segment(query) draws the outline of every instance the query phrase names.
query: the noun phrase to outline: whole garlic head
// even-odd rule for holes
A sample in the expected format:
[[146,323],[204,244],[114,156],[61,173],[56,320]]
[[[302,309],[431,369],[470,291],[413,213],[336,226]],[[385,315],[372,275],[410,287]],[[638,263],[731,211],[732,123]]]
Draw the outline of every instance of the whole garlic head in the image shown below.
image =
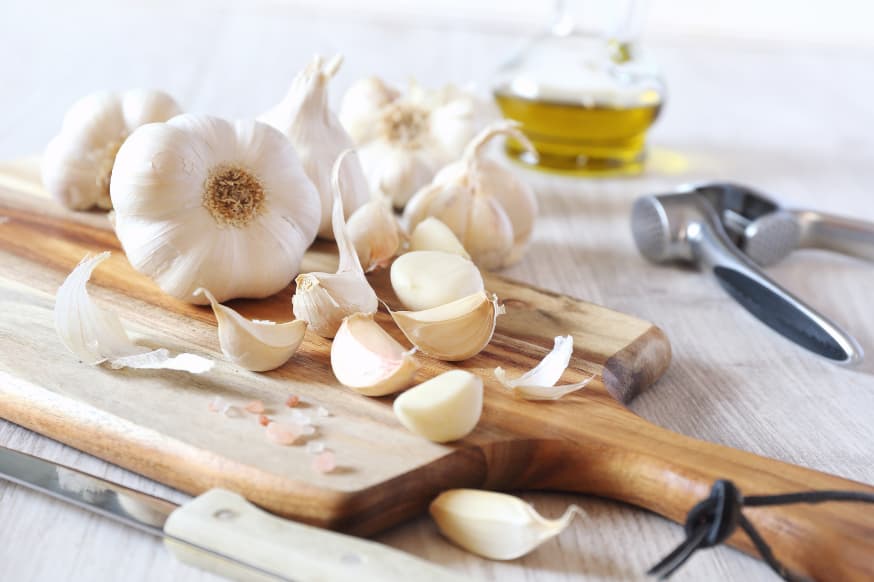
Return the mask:
[[453,231],[475,263],[485,269],[502,268],[520,259],[532,234],[538,208],[534,193],[526,183],[513,174],[511,170],[484,156],[484,146],[494,137],[501,134],[511,136],[534,153],[534,148],[513,122],[504,121],[489,126],[469,143],[462,159],[447,166],[436,175],[431,183],[417,192],[406,207],[404,214],[407,228],[412,231],[428,216],[436,217]]
[[[258,120],[269,124],[283,132],[289,138],[296,149],[307,175],[316,187],[321,197],[322,207],[318,233],[320,237],[332,239],[333,235],[331,214],[333,195],[331,184],[331,170],[336,159],[344,151],[353,147],[353,141],[329,107],[327,89],[328,84],[342,64],[342,57],[338,55],[326,63],[321,56],[316,55],[306,68],[295,77],[285,98],[276,106],[259,116]],[[360,161],[352,157],[342,168],[340,179],[346,219],[369,199],[366,179]]]
[[109,186],[117,152],[130,133],[143,124],[165,121],[182,112],[177,103],[165,92],[149,90],[131,90],[122,93],[102,92],[89,95],[76,102],[66,113],[60,133],[50,141],[42,158],[42,180],[47,191],[65,207],[82,211],[94,207],[111,209]]
[[287,286],[298,272],[304,252],[315,238],[321,210],[319,195],[305,173],[290,141],[274,128],[256,121],[230,122],[213,116],[184,114],[163,123],[148,124],[134,131],[119,151],[110,184],[115,216],[116,233],[133,267],[155,280],[166,293],[188,302],[203,304],[209,301],[202,295],[192,295],[200,287],[210,289],[218,302],[240,297],[260,298],[274,294]]
[[363,143],[376,137],[376,130],[375,115],[382,108],[400,97],[401,92],[388,84],[378,77],[372,76],[353,83],[346,92],[343,97],[338,115],[340,121],[349,133],[355,143]]

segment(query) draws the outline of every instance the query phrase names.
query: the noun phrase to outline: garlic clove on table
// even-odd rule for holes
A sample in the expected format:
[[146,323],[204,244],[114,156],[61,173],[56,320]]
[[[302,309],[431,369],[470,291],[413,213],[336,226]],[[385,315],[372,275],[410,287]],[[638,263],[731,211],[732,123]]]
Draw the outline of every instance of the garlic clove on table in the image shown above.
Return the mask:
[[440,220],[434,217],[428,217],[417,224],[410,236],[409,251],[431,250],[442,251],[456,254],[467,259],[472,258],[455,235],[453,231]]
[[51,140],[43,154],[41,169],[43,183],[47,191],[64,206],[77,210],[85,210],[94,207],[108,209],[112,207],[110,196],[110,180],[117,152],[128,135],[138,127],[147,123],[165,121],[182,112],[177,103],[164,92],[147,90],[132,90],[119,93],[101,92],[89,95],[76,102],[66,113],[60,133]]
[[504,369],[500,367],[495,368],[494,373],[500,383],[517,397],[528,400],[557,400],[565,395],[585,387],[595,376],[591,376],[580,382],[564,385],[556,385],[568,367],[573,351],[573,336],[555,336],[553,349],[533,368],[515,379],[508,378]]
[[385,268],[399,251],[403,241],[402,230],[397,218],[392,210],[390,201],[378,195],[354,212],[347,222],[347,228],[349,236],[355,248],[362,266],[367,273],[379,268]]
[[372,314],[357,313],[345,318],[334,338],[331,348],[331,363],[333,372],[340,383],[366,396],[383,396],[397,392],[409,386],[419,367],[413,356],[414,350],[407,350],[375,322]]
[[396,416],[407,429],[434,442],[442,443],[461,439],[474,430],[481,416],[483,401],[483,379],[463,370],[452,370],[443,373],[406,391],[395,399],[393,407]]
[[206,297],[192,295],[197,288],[208,288],[219,302],[241,297],[260,298],[274,294],[287,286],[297,273],[304,253],[315,237],[320,213],[320,197],[303,169],[289,140],[269,125],[253,121],[227,121],[213,116],[184,114],[163,123],[147,124],[134,131],[119,151],[111,181],[116,233],[132,266],[153,279],[167,294],[192,303],[207,304]]
[[258,372],[271,370],[280,367],[294,355],[304,338],[307,325],[304,321],[296,320],[278,324],[270,321],[250,320],[244,317],[234,310],[219,303],[207,289],[197,289],[194,294],[207,296],[217,319],[219,342],[222,352],[231,362],[245,369]]
[[391,285],[398,298],[407,309],[418,311],[440,306],[484,290],[484,283],[479,270],[471,261],[458,255],[441,251],[412,251],[404,254],[394,261],[390,270]]
[[[321,214],[318,231],[319,237],[333,238],[332,217],[333,195],[331,181],[331,170],[335,160],[344,151],[354,146],[353,141],[329,106],[327,91],[328,84],[340,68],[343,59],[339,54],[326,63],[321,56],[316,55],[306,68],[295,77],[285,98],[278,104],[258,117],[259,121],[267,123],[283,132],[290,139],[296,150],[307,175],[312,181],[321,196]],[[352,157],[341,169],[340,180],[346,219],[369,199],[368,186],[360,161]]]

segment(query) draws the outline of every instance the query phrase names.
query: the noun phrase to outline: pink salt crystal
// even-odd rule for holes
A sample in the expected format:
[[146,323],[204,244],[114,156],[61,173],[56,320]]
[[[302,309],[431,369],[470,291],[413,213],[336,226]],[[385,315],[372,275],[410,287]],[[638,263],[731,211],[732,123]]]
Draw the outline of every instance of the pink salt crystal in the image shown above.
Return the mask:
[[295,443],[301,435],[300,427],[294,424],[288,424],[272,422],[266,428],[267,438],[276,444],[283,445],[291,445]]
[[332,472],[336,467],[335,454],[329,450],[324,450],[324,451],[315,456],[312,461],[312,467],[314,471],[324,474]]
[[291,408],[298,406],[300,402],[300,398],[296,395],[290,395],[286,401],[286,405]]
[[260,425],[265,427],[269,425],[270,424],[270,420],[266,415],[262,414],[258,416],[258,421]]
[[219,397],[215,397],[208,405],[208,411],[216,413],[223,409],[223,400]]
[[260,400],[254,400],[245,405],[245,410],[251,413],[256,414],[260,414],[264,412],[265,408],[263,402]]

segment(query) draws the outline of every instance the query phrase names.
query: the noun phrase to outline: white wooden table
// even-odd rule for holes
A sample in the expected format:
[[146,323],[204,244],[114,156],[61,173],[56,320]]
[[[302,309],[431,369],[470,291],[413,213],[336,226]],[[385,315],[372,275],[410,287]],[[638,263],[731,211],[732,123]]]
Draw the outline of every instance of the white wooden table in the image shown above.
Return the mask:
[[[668,39],[651,46],[665,68],[671,96],[652,138],[654,153],[649,173],[638,179],[578,181],[526,173],[540,194],[542,214],[529,255],[507,275],[648,318],[667,331],[674,348],[674,362],[664,378],[632,405],[637,413],[672,430],[874,484],[874,364],[855,372],[837,368],[798,349],[753,320],[708,279],[692,271],[649,265],[636,254],[628,228],[629,203],[638,194],[666,189],[687,180],[727,178],[754,184],[796,204],[874,220],[874,118],[872,49]],[[159,87],[174,93],[188,110],[243,117],[259,112],[283,94],[294,72],[315,52],[342,52],[348,57],[333,97],[354,79],[374,72],[399,81],[414,76],[426,84],[483,80],[520,41],[513,33],[364,19],[262,2],[232,4],[202,0],[123,4],[106,0],[46,4],[0,1],[0,159],[38,153],[58,127],[65,108],[78,97],[98,88]],[[523,494],[546,514],[557,515],[572,501],[583,505],[590,516],[527,558],[498,564],[472,557],[443,540],[426,517],[384,533],[378,540],[478,578],[501,580],[635,580],[682,538],[681,528],[653,515],[614,502],[557,494]],[[0,581],[172,580],[190,582],[217,579],[174,562],[154,538],[0,481]],[[812,251],[795,255],[769,272],[778,280],[855,333],[874,356],[874,265]],[[184,500],[182,494],[0,420],[0,444],[56,460],[169,499]],[[679,580],[776,580],[762,564],[735,551],[721,548],[699,553],[674,579]]]

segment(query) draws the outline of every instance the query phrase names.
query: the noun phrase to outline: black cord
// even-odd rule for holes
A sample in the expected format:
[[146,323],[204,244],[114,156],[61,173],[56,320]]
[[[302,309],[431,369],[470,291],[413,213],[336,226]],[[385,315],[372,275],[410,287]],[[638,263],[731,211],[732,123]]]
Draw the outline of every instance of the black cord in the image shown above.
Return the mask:
[[647,573],[663,580],[669,577],[679,568],[699,549],[712,547],[726,541],[739,526],[749,537],[764,561],[784,580],[791,582],[812,582],[810,578],[793,574],[779,561],[768,544],[742,512],[744,506],[755,507],[803,503],[819,503],[831,501],[844,501],[874,503],[874,494],[854,491],[812,491],[783,494],[750,496],[745,498],[734,484],[727,480],[718,480],[714,484],[708,497],[697,504],[688,512],[684,528],[687,537],[678,547],[650,569]]

